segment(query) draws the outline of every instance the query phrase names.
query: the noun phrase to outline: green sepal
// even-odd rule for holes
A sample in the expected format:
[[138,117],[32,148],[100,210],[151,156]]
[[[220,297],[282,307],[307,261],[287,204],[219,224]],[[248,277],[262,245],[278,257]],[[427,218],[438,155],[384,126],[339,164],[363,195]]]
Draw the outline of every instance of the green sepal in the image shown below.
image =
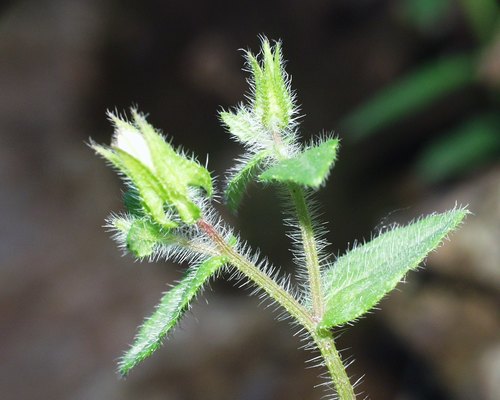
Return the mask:
[[136,219],[131,225],[126,237],[126,241],[127,249],[137,257],[142,258],[150,256],[154,251],[156,246],[160,244],[166,244],[168,241],[169,233],[150,221],[143,219]]
[[177,227],[177,223],[167,217],[164,210],[165,201],[173,202],[175,198],[172,194],[173,190],[169,190],[162,185],[157,178],[147,167],[134,157],[119,149],[114,149],[114,152],[119,155],[125,173],[137,188],[140,195],[143,206],[156,222],[167,228]]
[[261,63],[252,53],[247,52],[247,62],[251,71],[254,88],[254,94],[253,105],[255,114],[261,118],[262,125],[271,132],[284,129],[289,125],[294,111],[293,96],[287,82],[287,77],[283,67],[281,45],[278,41],[273,48],[267,38],[262,39]]
[[396,228],[382,234],[366,244],[356,247],[338,259],[327,269],[322,273],[323,291],[325,298],[325,312],[320,324],[320,328],[331,328],[352,321],[365,313],[374,306],[401,281],[407,272],[418,267],[428,254],[439,246],[443,239],[460,224],[468,213],[467,209],[459,208],[444,213],[431,215],[407,226]]
[[120,246],[126,246],[126,238],[131,227],[133,222],[135,221],[135,217],[130,215],[123,216],[111,215],[106,222],[108,222],[107,226],[119,234],[114,236],[119,242]]
[[279,162],[260,174],[259,179],[262,182],[270,182],[293,183],[303,186],[315,189],[319,187],[325,182],[336,159],[338,144],[338,139],[328,139],[322,143],[306,150],[295,157],[289,159],[285,159]]
[[136,125],[144,137],[148,145],[156,174],[164,186],[175,188],[177,192],[187,193],[187,186],[195,186],[203,188],[210,198],[213,192],[212,182],[210,174],[206,169],[196,162],[176,152],[173,148],[146,120],[143,115],[132,109],[132,114]]
[[124,206],[128,212],[132,215],[136,217],[145,217],[144,210],[141,203],[140,195],[136,188],[132,187],[125,191],[122,197]]
[[108,226],[117,233],[114,237],[118,242],[121,247],[125,248],[136,257],[141,258],[151,256],[160,246],[172,244],[176,242],[179,238],[172,231],[165,229],[147,217],[143,216],[139,217],[132,214],[127,214],[123,215],[112,215],[107,219]]
[[255,180],[262,168],[262,164],[268,155],[268,152],[261,152],[256,154],[251,158],[248,161],[241,170],[234,174],[228,182],[225,192],[225,196],[226,202],[232,212],[236,212],[238,209],[249,183],[253,180]]
[[210,278],[226,263],[226,259],[221,256],[216,256],[206,260],[197,266],[189,269],[185,277],[174,287],[165,293],[155,311],[144,323],[139,330],[134,343],[131,347],[120,360],[119,365],[119,371],[122,376],[127,375],[132,368],[148,357],[159,348],[166,335],[170,333],[177,324],[187,309],[191,300],[199,293],[206,281]]
[[251,112],[244,108],[239,108],[236,113],[224,111],[220,113],[220,120],[224,123],[231,134],[243,143],[254,143],[259,141],[263,133]]
[[164,210],[164,204],[169,197],[167,192],[158,180],[148,168],[138,160],[126,152],[116,148],[113,149],[98,145],[93,145],[93,147],[98,153],[109,161],[127,177],[135,186],[140,196],[141,202],[146,212],[158,223],[166,228],[174,228],[178,224],[167,217]]

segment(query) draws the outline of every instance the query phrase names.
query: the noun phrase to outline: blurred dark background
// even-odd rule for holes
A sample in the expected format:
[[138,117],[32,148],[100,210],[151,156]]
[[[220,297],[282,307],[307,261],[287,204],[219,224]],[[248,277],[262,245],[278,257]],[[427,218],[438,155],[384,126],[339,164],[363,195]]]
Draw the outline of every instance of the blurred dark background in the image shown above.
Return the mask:
[[[207,399],[275,400],[321,399],[321,369],[303,367],[312,354],[297,348],[302,345],[286,323],[275,321],[273,313],[229,283],[215,282],[160,351],[133,372],[127,380],[118,380],[114,363],[133,338],[137,326],[152,309],[169,283],[182,275],[182,266],[140,263],[122,255],[102,227],[105,216],[121,208],[120,180],[85,144],[90,136],[98,142],[108,142],[112,131],[104,115],[106,108],[121,110],[135,104],[150,115],[150,121],[204,161],[209,153],[209,168],[221,178],[241,149],[230,141],[218,122],[217,111],[243,101],[246,87],[241,48],[259,49],[259,34],[281,40],[301,106],[304,140],[324,130],[336,132],[343,142],[339,161],[327,186],[318,193],[330,231],[331,252],[340,253],[356,239],[363,239],[392,222],[404,223],[421,214],[468,204],[473,214],[447,244],[429,258],[426,269],[408,276],[407,283],[381,303],[380,309],[342,332],[338,340],[344,356],[356,359],[349,369],[353,381],[363,377],[357,391],[374,399],[482,399],[500,399],[500,189],[499,134],[500,45],[498,3],[493,0],[192,1],[42,0],[1,2],[0,17],[0,399]],[[252,186],[237,220],[220,206],[221,212],[249,242],[286,270],[293,271],[277,199],[271,190]]]

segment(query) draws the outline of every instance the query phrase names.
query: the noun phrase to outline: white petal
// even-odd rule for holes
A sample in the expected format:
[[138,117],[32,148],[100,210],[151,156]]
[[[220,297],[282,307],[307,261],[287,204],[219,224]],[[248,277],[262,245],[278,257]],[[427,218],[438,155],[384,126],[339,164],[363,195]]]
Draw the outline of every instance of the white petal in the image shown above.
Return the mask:
[[154,172],[154,167],[150,151],[146,141],[138,129],[137,129],[132,125],[122,120],[115,120],[115,132],[112,143],[112,146],[120,149],[126,152],[140,161]]

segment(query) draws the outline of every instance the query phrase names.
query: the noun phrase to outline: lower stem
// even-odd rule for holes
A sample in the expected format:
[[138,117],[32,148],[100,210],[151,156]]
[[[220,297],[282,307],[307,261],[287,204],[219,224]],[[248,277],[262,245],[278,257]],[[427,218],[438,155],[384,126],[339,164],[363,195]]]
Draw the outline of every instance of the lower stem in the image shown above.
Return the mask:
[[344,365],[341,358],[340,354],[336,348],[334,339],[332,333],[328,331],[316,332],[312,333],[313,338],[324,360],[337,392],[340,400],[355,400],[356,398],[353,387],[351,384]]

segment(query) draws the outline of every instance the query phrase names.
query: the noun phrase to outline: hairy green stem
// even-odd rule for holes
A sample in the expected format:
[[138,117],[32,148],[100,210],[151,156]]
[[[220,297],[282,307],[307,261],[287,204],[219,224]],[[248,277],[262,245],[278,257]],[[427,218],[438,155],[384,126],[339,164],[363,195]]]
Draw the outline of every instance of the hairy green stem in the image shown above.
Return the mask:
[[315,331],[312,335],[315,342],[322,355],[337,392],[340,400],[355,400],[356,398],[353,387],[351,384],[340,355],[336,348],[334,339],[332,333],[329,331]]
[[227,257],[229,262],[266,292],[269,296],[280,304],[294,318],[309,331],[314,330],[315,323],[305,308],[287,291],[269,276],[255,265],[249,261],[236,251],[233,247],[228,244],[215,228],[204,220],[197,221],[198,227],[208,235],[216,245],[221,255]]
[[314,233],[313,225],[309,209],[306,202],[304,191],[301,187],[295,184],[289,184],[289,190],[294,204],[301,233],[307,270],[309,278],[309,285],[312,301],[313,314],[316,321],[320,321],[324,313],[324,305],[321,282],[320,267],[317,245]]
[[[312,300],[313,314],[313,318],[317,324],[321,319],[324,313],[324,303],[322,290],[319,258],[317,245],[311,215],[306,200],[304,190],[298,185],[291,184],[289,187],[290,193],[294,204],[301,233],[307,269],[309,278],[309,286]],[[341,400],[351,400],[355,399],[355,394],[340,355],[336,348],[332,332],[320,330],[316,326],[310,332],[317,346],[321,353],[336,389]]]
[[197,224],[200,229],[215,243],[221,255],[227,257],[228,261],[242,273],[264,290],[270,297],[278,303],[298,322],[308,331],[320,351],[333,382],[339,396],[340,400],[355,400],[355,396],[353,388],[350,382],[340,356],[336,348],[334,340],[331,332],[318,329],[315,317],[307,310],[286,290],[259,268],[236,251],[233,246],[229,245],[215,228],[211,224],[201,219]]
[[[322,293],[320,275],[320,267],[317,246],[311,216],[305,197],[304,190],[297,184],[290,183],[288,186],[296,212],[298,221],[300,228],[305,256],[306,266],[309,279],[309,288],[311,293],[313,313],[313,319],[317,322],[321,321],[324,311],[323,297]],[[275,157],[279,160],[283,159],[284,155],[288,153],[285,149],[281,135],[276,132],[272,132],[275,149]]]

